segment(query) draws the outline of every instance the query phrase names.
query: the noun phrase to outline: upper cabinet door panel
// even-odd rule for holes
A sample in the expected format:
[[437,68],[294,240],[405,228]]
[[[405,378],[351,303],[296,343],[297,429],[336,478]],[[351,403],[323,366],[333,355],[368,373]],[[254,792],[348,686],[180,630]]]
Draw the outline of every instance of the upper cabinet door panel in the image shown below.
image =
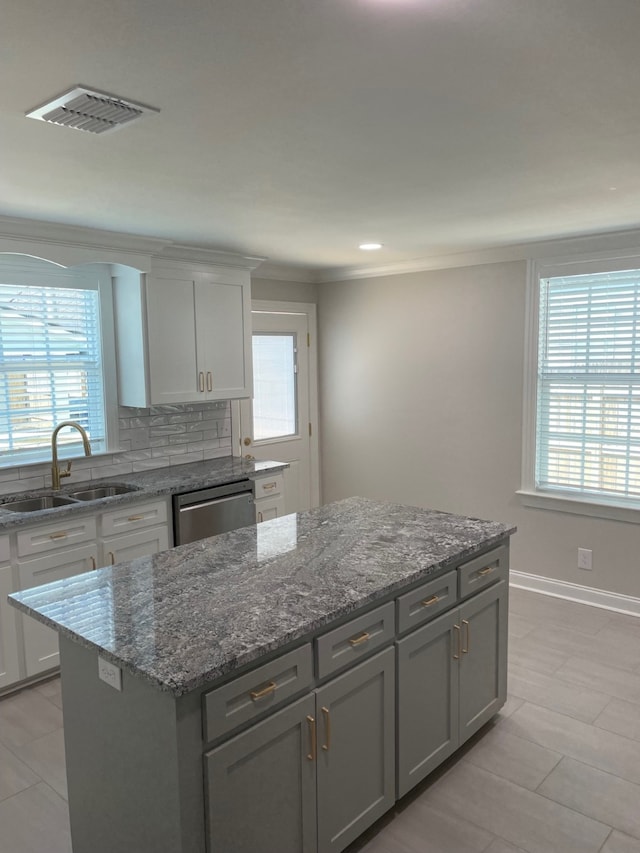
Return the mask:
[[193,401],[203,397],[198,387],[198,368],[196,351],[195,302],[195,286],[192,278],[181,278],[176,273],[175,277],[153,277],[147,284],[147,313],[149,360],[149,382],[151,403],[158,405]]
[[205,375],[206,399],[229,399],[250,396],[250,331],[247,314],[250,318],[249,305],[249,291],[247,283],[215,280],[203,274],[196,283],[196,335],[199,366]]

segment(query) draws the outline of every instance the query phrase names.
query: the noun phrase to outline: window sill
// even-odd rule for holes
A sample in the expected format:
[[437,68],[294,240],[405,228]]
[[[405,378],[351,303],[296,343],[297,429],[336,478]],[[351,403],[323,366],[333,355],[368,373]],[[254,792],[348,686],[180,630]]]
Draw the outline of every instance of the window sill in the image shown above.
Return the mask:
[[620,502],[606,502],[601,500],[570,497],[543,492],[522,489],[516,492],[523,506],[541,509],[630,523],[640,524],[640,505]]

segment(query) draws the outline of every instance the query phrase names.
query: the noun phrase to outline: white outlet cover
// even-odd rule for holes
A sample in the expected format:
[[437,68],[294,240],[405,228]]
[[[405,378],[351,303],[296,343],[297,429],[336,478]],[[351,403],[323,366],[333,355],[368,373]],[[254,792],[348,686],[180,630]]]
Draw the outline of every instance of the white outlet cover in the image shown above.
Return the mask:
[[122,672],[121,668],[98,656],[98,673],[99,679],[115,689],[122,692]]

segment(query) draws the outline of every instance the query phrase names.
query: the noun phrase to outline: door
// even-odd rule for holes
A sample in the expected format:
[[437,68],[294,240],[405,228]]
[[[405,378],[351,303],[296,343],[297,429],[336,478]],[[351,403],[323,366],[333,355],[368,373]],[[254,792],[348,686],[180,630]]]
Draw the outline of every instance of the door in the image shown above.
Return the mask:
[[423,779],[458,747],[459,668],[458,661],[460,656],[459,641],[458,609],[433,620],[398,642],[398,797],[402,797],[415,785]]
[[460,663],[460,744],[465,741],[497,712],[506,700],[507,610],[507,587],[504,580],[481,592],[460,607],[461,648]]
[[339,853],[388,810],[395,801],[395,650],[389,648],[329,682],[316,692],[316,714],[318,731],[317,764],[318,811],[318,853]]
[[208,849],[212,853],[256,853],[270,851],[281,853],[316,853],[316,791],[315,736],[314,696],[308,695],[205,755]]
[[252,400],[242,400],[239,405],[239,430],[236,434],[242,455],[252,459],[288,462],[290,467],[284,470],[284,501],[287,512],[301,511],[319,505],[315,320],[315,306],[290,303],[254,303],[252,313],[252,345],[254,396]]

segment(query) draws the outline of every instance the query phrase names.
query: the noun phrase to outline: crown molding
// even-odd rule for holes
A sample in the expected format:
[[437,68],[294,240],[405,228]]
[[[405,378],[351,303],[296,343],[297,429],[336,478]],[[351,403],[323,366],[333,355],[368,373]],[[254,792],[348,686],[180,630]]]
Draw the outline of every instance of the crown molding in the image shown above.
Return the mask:
[[238,254],[222,250],[212,249],[197,245],[166,242],[160,251],[154,253],[155,258],[163,260],[178,260],[196,263],[204,263],[248,270],[253,270],[263,262],[264,258],[256,256]]
[[312,269],[291,265],[269,263],[268,261],[261,264],[254,277],[256,278],[299,283],[308,284],[313,284],[318,282],[317,274]]

